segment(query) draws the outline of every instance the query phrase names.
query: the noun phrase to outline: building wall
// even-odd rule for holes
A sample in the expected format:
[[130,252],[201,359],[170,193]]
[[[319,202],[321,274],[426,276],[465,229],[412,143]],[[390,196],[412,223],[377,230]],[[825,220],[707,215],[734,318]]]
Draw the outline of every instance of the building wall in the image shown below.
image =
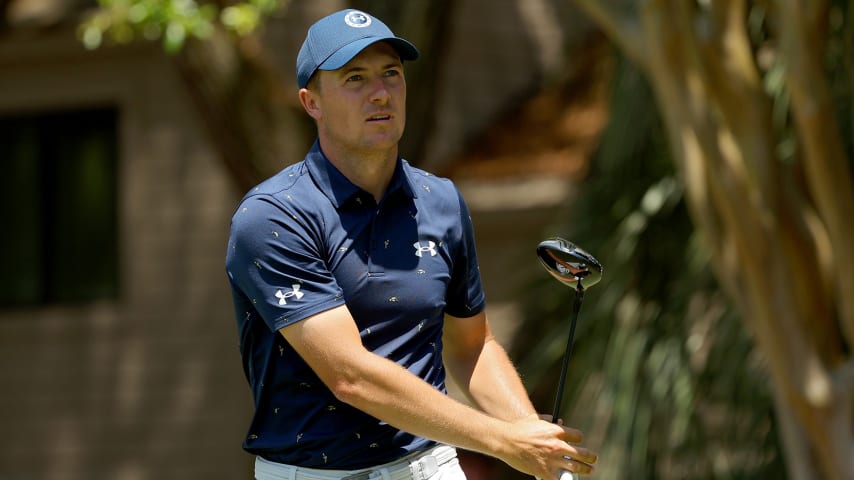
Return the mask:
[[8,39],[0,45],[0,114],[112,105],[119,109],[120,164],[119,169],[121,296],[116,300],[76,306],[56,306],[0,311],[0,443],[0,479],[99,479],[248,478],[252,461],[240,448],[252,405],[240,368],[232,310],[223,264],[229,218],[238,198],[203,134],[170,63],[157,44],[88,52],[81,49],[69,29],[34,38]]

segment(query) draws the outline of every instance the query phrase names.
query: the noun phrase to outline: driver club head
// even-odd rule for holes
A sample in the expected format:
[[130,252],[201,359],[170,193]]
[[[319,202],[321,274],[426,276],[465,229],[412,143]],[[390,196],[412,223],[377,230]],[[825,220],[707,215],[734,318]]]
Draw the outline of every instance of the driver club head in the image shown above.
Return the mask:
[[548,272],[560,282],[572,288],[578,288],[579,284],[584,288],[589,288],[600,281],[603,271],[602,265],[591,255],[571,242],[559,237],[553,237],[541,242],[536,249],[540,261]]

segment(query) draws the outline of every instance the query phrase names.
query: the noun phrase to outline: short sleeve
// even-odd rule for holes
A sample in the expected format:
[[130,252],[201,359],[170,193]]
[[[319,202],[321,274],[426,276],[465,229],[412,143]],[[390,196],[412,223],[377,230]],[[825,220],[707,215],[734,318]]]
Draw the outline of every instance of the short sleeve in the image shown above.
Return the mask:
[[344,303],[343,293],[329,269],[323,250],[322,221],[314,220],[304,212],[297,213],[290,210],[272,195],[256,195],[245,198],[232,218],[228,252],[226,258],[226,269],[235,294],[243,296],[261,316],[269,328],[274,331]]
[[455,317],[464,318],[473,316],[481,312],[485,307],[485,296],[483,290],[475,244],[475,238],[473,225],[469,210],[461,194],[457,191],[459,202],[459,211],[460,225],[458,242],[454,251],[453,268],[446,299],[446,313]]

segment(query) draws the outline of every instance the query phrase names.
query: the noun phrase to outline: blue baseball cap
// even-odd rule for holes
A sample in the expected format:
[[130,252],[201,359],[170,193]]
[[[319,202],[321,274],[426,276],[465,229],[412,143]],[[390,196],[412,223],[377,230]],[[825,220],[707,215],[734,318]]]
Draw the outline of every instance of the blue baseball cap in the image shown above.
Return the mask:
[[382,21],[361,11],[353,9],[346,9],[332,14],[319,20],[310,27],[297,57],[297,79],[299,88],[304,88],[316,70],[336,70],[342,67],[368,46],[379,41],[385,41],[394,47],[402,60],[416,60],[420,54],[415,46],[407,40],[397,37]]

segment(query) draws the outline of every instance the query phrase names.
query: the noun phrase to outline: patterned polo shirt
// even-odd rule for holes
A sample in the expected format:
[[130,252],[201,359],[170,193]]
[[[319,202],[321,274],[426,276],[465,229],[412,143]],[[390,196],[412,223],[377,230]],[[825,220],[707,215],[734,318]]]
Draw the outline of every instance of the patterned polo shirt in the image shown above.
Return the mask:
[[397,429],[337,400],[277,330],[345,303],[354,318],[364,344],[370,351],[396,362],[444,393],[446,377],[441,358],[443,314],[466,318],[483,311],[485,303],[475,250],[472,224],[467,207],[453,183],[413,167],[400,158],[386,193],[378,205],[370,194],[350,182],[327,160],[316,142],[303,161],[288,167],[252,190],[241,201],[232,219],[226,264],[234,302],[243,367],[253,395],[255,410],[244,444],[246,451],[276,462],[313,468],[357,469],[392,461],[413,451],[428,449],[435,443]]

